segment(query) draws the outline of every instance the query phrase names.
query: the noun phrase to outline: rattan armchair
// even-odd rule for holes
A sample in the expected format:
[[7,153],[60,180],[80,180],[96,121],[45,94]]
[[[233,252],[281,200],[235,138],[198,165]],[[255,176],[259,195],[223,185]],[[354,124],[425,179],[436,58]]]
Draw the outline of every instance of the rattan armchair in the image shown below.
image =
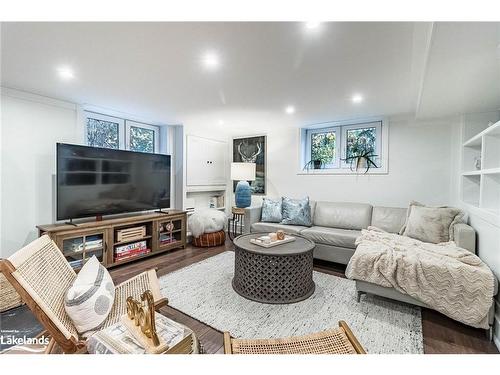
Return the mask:
[[272,339],[235,339],[231,337],[229,332],[224,332],[224,350],[225,354],[367,354],[348,326],[346,322],[339,320],[339,327],[310,335],[286,338]]
[[[0,261],[0,269],[3,274],[16,290],[24,301],[51,336],[51,341],[47,348],[46,352],[50,352],[57,343],[64,353],[86,352],[85,342],[79,335],[64,309],[64,300],[66,292],[76,278],[76,274],[54,242],[47,235],[43,235],[17,252],[7,259]],[[111,312],[101,327],[103,329],[119,321],[120,317],[126,313],[126,299],[129,295],[140,300],[140,294],[148,289],[152,291],[156,309],[166,305],[168,301],[161,296],[156,270],[148,270],[116,286],[115,293],[115,300]]]

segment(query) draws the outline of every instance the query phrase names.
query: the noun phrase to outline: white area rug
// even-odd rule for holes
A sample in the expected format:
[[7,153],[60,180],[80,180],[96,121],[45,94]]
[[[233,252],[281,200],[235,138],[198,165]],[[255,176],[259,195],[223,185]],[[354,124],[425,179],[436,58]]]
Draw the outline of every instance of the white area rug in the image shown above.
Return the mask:
[[169,305],[221,331],[228,331],[236,338],[270,338],[294,336],[308,334],[337,326],[340,319],[346,321],[368,353],[423,353],[423,341],[420,308],[372,296],[363,296],[361,302],[357,303],[354,281],[314,271],[315,293],[306,300],[295,304],[283,305],[262,304],[245,299],[234,292],[231,285],[234,269],[234,253],[228,251],[161,277],[160,282],[162,294],[169,299]]

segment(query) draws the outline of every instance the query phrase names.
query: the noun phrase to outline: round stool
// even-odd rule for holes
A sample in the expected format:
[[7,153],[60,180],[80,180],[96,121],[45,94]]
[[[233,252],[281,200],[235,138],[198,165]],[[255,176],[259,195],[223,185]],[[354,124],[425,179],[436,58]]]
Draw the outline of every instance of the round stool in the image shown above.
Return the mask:
[[200,247],[211,247],[223,245],[225,242],[225,234],[224,230],[221,230],[216,232],[210,233],[205,233],[196,238],[193,238],[192,243],[193,246]]

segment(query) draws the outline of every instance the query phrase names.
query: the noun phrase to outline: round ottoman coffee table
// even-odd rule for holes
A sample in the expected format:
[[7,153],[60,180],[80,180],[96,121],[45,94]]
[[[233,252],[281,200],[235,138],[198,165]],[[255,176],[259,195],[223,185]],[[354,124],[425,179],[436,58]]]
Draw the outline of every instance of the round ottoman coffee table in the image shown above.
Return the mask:
[[253,233],[239,236],[233,241],[235,248],[235,271],[232,283],[233,288],[239,295],[254,301],[273,304],[287,304],[301,301],[308,298],[314,293],[315,285],[313,278],[313,252],[315,245],[312,241],[297,235],[293,235],[296,239],[295,241],[267,248],[252,244],[249,240],[266,234],[264,233]]

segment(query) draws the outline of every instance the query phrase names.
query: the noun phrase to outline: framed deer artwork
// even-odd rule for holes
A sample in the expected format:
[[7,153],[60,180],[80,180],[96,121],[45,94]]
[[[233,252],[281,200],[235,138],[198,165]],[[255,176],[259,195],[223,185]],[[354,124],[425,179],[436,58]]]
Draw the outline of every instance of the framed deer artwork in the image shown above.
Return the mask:
[[[252,190],[252,194],[261,195],[266,195],[266,169],[267,157],[266,153],[267,143],[267,137],[264,135],[259,135],[257,136],[252,136],[233,138],[233,162],[245,162],[256,163],[256,177],[255,181],[249,181]],[[237,182],[233,182],[233,192],[235,191]]]

